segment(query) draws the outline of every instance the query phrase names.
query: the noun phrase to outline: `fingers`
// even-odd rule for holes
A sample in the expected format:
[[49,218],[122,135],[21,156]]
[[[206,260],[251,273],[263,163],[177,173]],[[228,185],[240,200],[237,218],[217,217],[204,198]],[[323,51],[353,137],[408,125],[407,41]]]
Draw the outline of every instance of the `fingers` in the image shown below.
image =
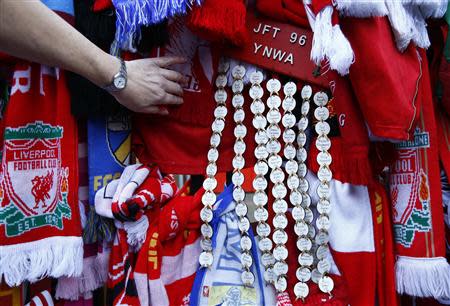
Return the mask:
[[150,114],[160,115],[164,115],[165,116],[169,114],[169,112],[167,108],[163,106],[149,106],[139,111],[139,113]]
[[167,93],[172,94],[178,96],[183,96],[183,91],[182,86],[178,83],[167,80],[162,84],[161,85],[165,90]]
[[167,93],[164,97],[161,102],[161,104],[172,105],[179,105],[183,104],[183,98],[179,97],[172,94]]
[[187,83],[187,78],[185,77],[180,73],[172,70],[161,68],[160,71],[161,75],[168,80],[179,83]]
[[187,60],[186,59],[182,57],[177,57],[169,56],[167,57],[163,57],[148,59],[150,60],[155,64],[160,67],[161,67],[165,68],[175,64],[181,64],[186,63]]

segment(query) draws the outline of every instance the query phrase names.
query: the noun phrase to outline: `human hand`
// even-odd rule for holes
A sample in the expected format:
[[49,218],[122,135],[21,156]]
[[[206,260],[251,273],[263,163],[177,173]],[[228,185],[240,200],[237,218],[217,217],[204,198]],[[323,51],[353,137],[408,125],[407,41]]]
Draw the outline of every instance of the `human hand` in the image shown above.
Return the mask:
[[166,68],[172,65],[186,63],[185,59],[178,57],[161,57],[159,58],[151,58],[135,60],[126,62],[127,74],[128,78],[126,87],[122,91],[110,93],[117,99],[118,102],[134,112],[142,113],[166,115],[168,114],[167,106],[175,105],[179,105],[183,103],[183,92],[182,85],[187,82],[186,78],[180,73]]

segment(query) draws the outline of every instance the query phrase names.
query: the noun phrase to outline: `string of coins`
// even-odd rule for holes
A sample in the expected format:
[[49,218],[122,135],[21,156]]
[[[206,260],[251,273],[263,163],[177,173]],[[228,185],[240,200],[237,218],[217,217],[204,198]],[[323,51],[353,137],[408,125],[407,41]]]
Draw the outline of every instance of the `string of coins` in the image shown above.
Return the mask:
[[[307,170],[306,162],[307,156],[307,151],[305,147],[307,139],[306,130],[308,127],[308,116],[310,108],[310,99],[312,95],[312,89],[308,84],[302,88],[301,95],[302,99],[301,112],[301,118],[298,123],[297,146],[298,144],[297,159],[297,164],[298,168],[297,173],[299,180],[298,190],[291,192],[291,201],[295,206],[292,211],[292,215],[295,222],[294,230],[298,238],[296,244],[300,254],[298,258],[299,267],[297,268],[296,275],[298,281],[294,287],[294,293],[297,299],[303,299],[307,297],[309,293],[309,288],[307,283],[311,278],[311,269],[314,259],[311,251],[313,244],[311,239],[314,237],[314,227],[312,223],[312,213],[310,209],[311,199],[308,192],[309,184],[306,178]],[[305,212],[308,211],[308,218]]]
[[199,257],[199,262],[202,267],[211,267],[213,263],[212,244],[213,229],[209,223],[212,221],[213,215],[212,207],[216,201],[216,195],[214,191],[217,186],[217,181],[215,177],[217,170],[217,165],[216,163],[219,157],[218,147],[221,141],[222,132],[225,126],[225,118],[227,114],[226,102],[227,100],[227,93],[225,89],[227,82],[226,74],[229,68],[229,63],[225,61],[220,61],[218,69],[219,73],[215,82],[217,89],[215,93],[214,98],[217,104],[214,111],[214,120],[211,126],[212,128],[212,134],[210,140],[210,148],[207,154],[208,162],[206,169],[206,177],[203,183],[203,187],[205,190],[202,200],[203,207],[200,213],[200,217],[203,222],[201,229],[202,238],[201,241],[202,252]]
[[[269,110],[267,114],[267,120],[269,124],[266,130],[269,140],[266,146],[269,154],[268,163],[271,170],[270,175],[270,179],[273,184],[272,193],[274,199],[273,207],[283,206],[285,201],[284,199],[287,194],[287,189],[284,183],[285,175],[282,167],[282,159],[279,154],[281,150],[281,145],[279,139],[281,135],[281,130],[278,124],[281,120],[281,115],[279,108],[281,104],[281,100],[278,93],[281,89],[281,84],[279,80],[272,78],[267,82],[266,87],[270,94],[267,103]],[[288,255],[288,251],[285,245],[287,241],[287,234],[285,231],[288,221],[285,213],[278,209],[273,219],[274,231],[272,237],[275,246],[273,250],[273,255],[275,263],[273,268],[275,289],[280,293],[285,291],[287,287],[286,273],[287,271],[287,265],[285,261]]]
[[331,210],[330,199],[330,182],[332,178],[332,173],[330,169],[332,158],[328,151],[331,146],[331,141],[328,135],[330,131],[330,126],[326,121],[329,117],[329,111],[326,106],[328,102],[328,97],[326,93],[322,92],[317,92],[314,96],[314,102],[317,106],[314,112],[314,118],[318,121],[315,126],[315,130],[318,136],[316,140],[316,146],[319,152],[317,156],[317,161],[319,165],[317,176],[320,181],[317,190],[319,200],[317,204],[317,210],[319,215],[316,221],[318,232],[315,238],[315,241],[318,247],[316,251],[316,255],[318,260],[313,276],[313,281],[317,282],[321,291],[330,294],[334,287],[334,283],[331,277],[327,276],[331,268],[331,264],[328,258],[329,250],[328,244],[329,238],[328,232],[330,224],[329,214]]
[[234,131],[235,140],[234,149],[235,155],[233,159],[233,170],[232,181],[234,185],[233,194],[233,198],[236,203],[235,211],[239,218],[238,225],[241,235],[240,245],[241,247],[241,259],[242,271],[241,278],[244,285],[249,286],[253,285],[255,278],[251,270],[253,261],[251,253],[252,243],[248,233],[250,226],[250,222],[246,216],[248,210],[245,201],[245,192],[242,187],[245,178],[241,171],[244,167],[245,163],[244,154],[246,147],[244,139],[248,131],[242,121],[245,119],[245,113],[243,109],[244,99],[242,92],[244,88],[243,80],[246,70],[244,66],[236,65],[232,70],[232,75],[233,79],[232,88],[233,93],[232,104],[234,108],[234,121],[236,125]]
[[253,197],[253,202],[256,207],[254,214],[254,218],[258,223],[256,228],[258,239],[258,246],[261,252],[261,262],[264,267],[264,279],[268,283],[273,281],[272,270],[274,259],[271,252],[273,243],[269,236],[271,231],[270,226],[267,222],[268,216],[268,212],[266,208],[268,201],[268,197],[265,191],[268,187],[268,183],[265,176],[268,172],[269,168],[267,164],[267,158],[269,154],[266,147],[268,141],[268,137],[265,129],[268,121],[264,115],[265,105],[261,100],[264,91],[261,85],[263,78],[263,74],[259,71],[255,71],[250,76],[251,86],[249,90],[249,94],[253,101],[250,108],[254,116],[252,121],[253,125],[256,130],[255,137],[255,141],[257,145],[254,151],[254,154],[257,161],[254,167],[255,177],[253,181],[253,187],[255,190]]

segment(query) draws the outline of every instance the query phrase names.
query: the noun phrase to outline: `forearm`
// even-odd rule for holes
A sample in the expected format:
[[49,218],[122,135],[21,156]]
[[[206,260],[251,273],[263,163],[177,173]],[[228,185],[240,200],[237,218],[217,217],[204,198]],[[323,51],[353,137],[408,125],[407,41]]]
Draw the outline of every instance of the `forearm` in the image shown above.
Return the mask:
[[119,61],[112,56],[102,51],[57,15],[38,0],[0,0],[0,51],[22,58],[51,66],[55,66],[72,71],[85,77],[100,86],[108,84],[113,76],[119,69]]

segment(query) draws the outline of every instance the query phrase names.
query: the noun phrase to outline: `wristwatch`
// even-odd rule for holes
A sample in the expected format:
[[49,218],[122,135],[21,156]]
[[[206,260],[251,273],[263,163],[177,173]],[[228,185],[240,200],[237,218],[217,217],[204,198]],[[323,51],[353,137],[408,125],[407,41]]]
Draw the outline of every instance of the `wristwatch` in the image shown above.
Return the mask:
[[107,85],[102,88],[106,90],[109,92],[117,92],[122,90],[126,87],[127,81],[127,74],[126,67],[125,63],[123,59],[119,58],[119,59],[121,63],[120,71],[116,74],[113,77],[112,82],[108,85]]

